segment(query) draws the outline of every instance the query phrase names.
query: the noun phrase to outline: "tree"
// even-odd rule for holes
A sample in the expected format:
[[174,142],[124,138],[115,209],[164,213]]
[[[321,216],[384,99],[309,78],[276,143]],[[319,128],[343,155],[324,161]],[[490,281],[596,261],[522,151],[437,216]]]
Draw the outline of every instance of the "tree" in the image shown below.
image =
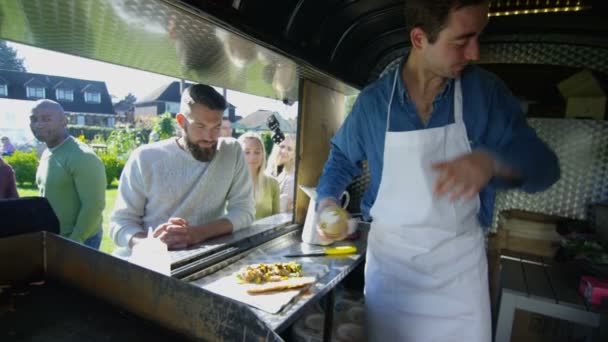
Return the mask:
[[12,70],[22,72],[26,72],[26,69],[23,63],[24,59],[17,57],[17,53],[15,49],[7,45],[7,42],[0,40],[0,69]]
[[131,93],[127,94],[129,95],[124,96],[126,97],[121,101],[123,101],[132,105],[133,104],[137,101],[137,98]]

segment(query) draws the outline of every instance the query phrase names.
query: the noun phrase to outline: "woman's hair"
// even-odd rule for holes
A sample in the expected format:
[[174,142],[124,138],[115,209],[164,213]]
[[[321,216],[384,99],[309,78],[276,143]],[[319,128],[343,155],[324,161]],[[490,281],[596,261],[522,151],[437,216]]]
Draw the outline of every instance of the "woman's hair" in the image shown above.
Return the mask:
[[[287,162],[286,164],[279,164],[279,154],[280,148],[279,144],[274,144],[270,155],[268,159],[268,165],[265,172],[275,177],[279,174],[278,170],[279,166],[283,166],[283,171],[293,173],[295,172],[295,157]],[[285,138],[284,142],[290,145],[294,151],[294,155],[295,153],[296,142],[293,134],[285,134]]]
[[260,144],[262,153],[262,162],[257,171],[254,181],[254,196],[256,201],[263,196],[263,189],[265,189],[266,184],[266,179],[264,173],[266,166],[266,155],[265,146],[261,137],[259,134],[252,132],[247,132],[239,136],[238,140],[243,150],[245,149],[245,144],[246,140],[256,140]]

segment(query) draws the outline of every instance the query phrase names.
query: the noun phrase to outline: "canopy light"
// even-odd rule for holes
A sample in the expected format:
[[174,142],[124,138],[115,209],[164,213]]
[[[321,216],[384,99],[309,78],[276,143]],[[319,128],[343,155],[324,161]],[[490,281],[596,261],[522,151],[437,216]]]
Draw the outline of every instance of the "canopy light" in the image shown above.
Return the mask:
[[494,0],[490,2],[490,16],[528,15],[529,14],[542,14],[564,12],[576,12],[591,9],[590,1],[580,0],[498,0]]

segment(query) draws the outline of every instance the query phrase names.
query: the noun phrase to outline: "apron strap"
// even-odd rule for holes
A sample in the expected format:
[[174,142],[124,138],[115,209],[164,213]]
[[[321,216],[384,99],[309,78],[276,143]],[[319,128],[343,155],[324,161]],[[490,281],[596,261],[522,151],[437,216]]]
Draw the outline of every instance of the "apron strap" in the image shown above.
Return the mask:
[[460,78],[456,79],[455,78],[454,86],[455,84],[454,97],[454,122],[459,124],[464,122],[463,121],[463,103],[462,96],[461,83]]
[[387,116],[386,131],[387,133],[389,130],[390,123],[391,107],[393,98],[396,86],[397,81],[397,77],[399,73],[400,68],[398,66],[395,72],[395,73],[395,74],[391,92],[390,95],[387,112]]

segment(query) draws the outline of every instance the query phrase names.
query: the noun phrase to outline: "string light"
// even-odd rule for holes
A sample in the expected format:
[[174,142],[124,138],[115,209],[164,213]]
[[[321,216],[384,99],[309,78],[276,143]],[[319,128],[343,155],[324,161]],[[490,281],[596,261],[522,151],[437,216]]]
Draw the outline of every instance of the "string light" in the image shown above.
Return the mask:
[[493,12],[489,13],[489,16],[500,16],[519,15],[523,15],[544,13],[548,13],[553,12],[551,13],[566,12],[579,12],[585,10],[591,9],[591,6],[582,6],[577,6],[553,7],[548,8],[522,9],[502,11]]

